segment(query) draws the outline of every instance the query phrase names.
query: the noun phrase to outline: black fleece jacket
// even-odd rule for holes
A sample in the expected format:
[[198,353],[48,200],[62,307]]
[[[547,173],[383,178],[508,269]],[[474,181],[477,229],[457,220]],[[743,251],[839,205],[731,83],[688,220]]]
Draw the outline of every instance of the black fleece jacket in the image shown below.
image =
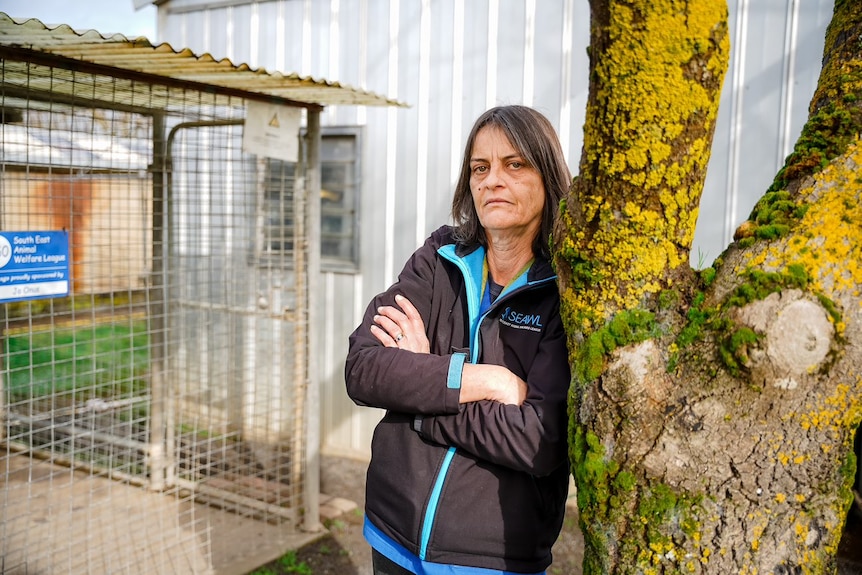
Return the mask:
[[[436,230],[408,261],[395,284],[372,300],[361,324],[350,337],[345,369],[347,392],[357,404],[382,408],[388,411],[375,430],[367,479],[366,516],[376,529],[424,561],[528,573],[542,572],[551,562],[551,548],[562,526],[568,482],[566,439],[566,399],[570,378],[565,337],[559,313],[559,295],[550,262],[538,257],[528,271],[505,289],[483,316],[479,317],[484,248],[457,246],[448,225]],[[459,405],[461,370],[464,362],[504,365],[528,384],[527,400],[520,406],[483,401]],[[379,305],[394,305],[397,294],[407,297],[423,317],[431,353],[423,354],[382,346],[369,330]]]

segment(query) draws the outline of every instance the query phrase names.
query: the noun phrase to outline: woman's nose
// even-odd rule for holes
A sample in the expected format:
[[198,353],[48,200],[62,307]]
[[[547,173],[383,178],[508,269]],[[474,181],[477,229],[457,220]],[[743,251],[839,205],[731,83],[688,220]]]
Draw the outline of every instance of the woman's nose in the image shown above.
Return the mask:
[[502,166],[495,163],[493,163],[488,167],[488,171],[484,180],[485,185],[490,188],[495,186],[500,183],[501,177],[501,172]]

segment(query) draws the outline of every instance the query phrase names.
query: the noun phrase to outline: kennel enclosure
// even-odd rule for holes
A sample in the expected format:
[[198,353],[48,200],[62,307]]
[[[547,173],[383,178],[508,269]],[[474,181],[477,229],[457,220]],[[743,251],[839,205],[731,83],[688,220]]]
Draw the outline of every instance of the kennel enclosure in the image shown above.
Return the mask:
[[[36,20],[18,22],[0,13],[0,138],[0,235],[62,232],[68,243],[68,292],[49,296],[5,298],[0,319],[3,358],[0,385],[0,573],[67,572],[240,573],[283,552],[295,539],[318,529],[318,430],[315,331],[320,311],[316,296],[321,244],[350,247],[351,234],[338,228],[338,210],[349,209],[356,182],[336,146],[321,156],[320,115],[324,105],[399,105],[380,96],[326,81],[258,69],[135,38],[47,27]],[[265,135],[254,147],[249,142],[250,131]],[[256,529],[265,535],[250,542],[245,536]],[[250,126],[251,109],[265,124]]]

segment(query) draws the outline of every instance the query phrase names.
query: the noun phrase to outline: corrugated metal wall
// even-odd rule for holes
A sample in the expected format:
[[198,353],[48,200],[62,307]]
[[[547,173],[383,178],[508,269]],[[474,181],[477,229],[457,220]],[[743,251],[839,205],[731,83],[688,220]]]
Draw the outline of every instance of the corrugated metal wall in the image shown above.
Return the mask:
[[724,86],[710,164],[698,222],[692,259],[697,265],[699,249],[706,265],[712,262],[731,241],[734,230],[749,214],[755,202],[770,183],[792,149],[807,117],[807,109],[820,72],[825,29],[831,19],[833,0],[730,0],[731,64]]
[[[558,130],[572,168],[577,169],[587,91],[588,2],[572,0],[320,0],[226,1],[172,0],[159,6],[158,40],[259,67],[322,77],[377,92],[412,104],[410,109],[330,108],[323,115],[323,125],[364,125],[360,217],[361,239],[359,273],[323,271],[321,358],[322,448],[329,453],[367,457],[372,429],[380,414],[372,410],[355,408],[343,392],[343,364],[347,336],[357,323],[368,299],[391,283],[403,263],[429,232],[448,219],[449,204],[463,143],[475,117],[492,105],[520,103],[535,107],[547,115]],[[731,67],[726,80],[692,261],[707,266],[728,244],[736,226],[743,221],[791,149],[806,118],[808,103],[819,74],[824,32],[832,14],[832,0],[730,0],[729,5],[732,40]]]

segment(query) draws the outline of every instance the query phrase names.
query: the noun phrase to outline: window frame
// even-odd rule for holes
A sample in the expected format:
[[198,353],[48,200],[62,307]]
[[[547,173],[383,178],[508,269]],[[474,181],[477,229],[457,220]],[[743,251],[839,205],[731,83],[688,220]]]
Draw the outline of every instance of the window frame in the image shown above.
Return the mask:
[[357,273],[360,268],[360,212],[362,185],[363,153],[362,126],[321,126],[321,165],[320,169],[321,195],[323,188],[323,140],[328,137],[353,137],[355,154],[352,162],[354,178],[353,183],[354,191],[351,206],[343,206],[352,224],[352,257],[348,259],[323,253],[323,220],[325,216],[322,196],[320,209],[321,223],[321,244],[320,263],[321,271],[329,271]]
[[[357,126],[321,126],[320,177],[321,186],[320,213],[319,261],[321,271],[329,271],[347,273],[358,273],[360,266],[359,258],[360,224],[360,212],[362,185],[362,126]],[[348,137],[353,140],[354,150],[352,165],[353,182],[345,182],[346,187],[352,187],[354,191],[349,203],[343,206],[343,219],[347,219],[351,225],[350,233],[352,246],[351,257],[347,258],[323,253],[324,239],[324,218],[328,216],[323,201],[324,181],[324,141],[328,138],[343,138]],[[258,262],[267,266],[279,261],[288,267],[293,267],[293,248],[273,250],[270,246],[272,241],[277,241],[278,235],[272,233],[273,225],[269,223],[262,223],[262,244],[258,256]],[[273,212],[270,208],[269,188],[265,186],[261,192],[262,212],[263,222],[271,222]],[[267,157],[261,176],[264,181],[268,180],[273,172],[273,162],[281,162],[279,168],[283,170],[292,163]],[[286,230],[281,227],[281,238],[293,237],[292,226]],[[295,174],[291,194],[296,193],[295,185],[300,176]],[[294,168],[305,165],[305,160],[294,163]],[[306,152],[304,144],[300,153],[304,157]],[[307,133],[304,127],[301,131],[302,138]],[[283,218],[287,214],[279,211],[279,217]]]

